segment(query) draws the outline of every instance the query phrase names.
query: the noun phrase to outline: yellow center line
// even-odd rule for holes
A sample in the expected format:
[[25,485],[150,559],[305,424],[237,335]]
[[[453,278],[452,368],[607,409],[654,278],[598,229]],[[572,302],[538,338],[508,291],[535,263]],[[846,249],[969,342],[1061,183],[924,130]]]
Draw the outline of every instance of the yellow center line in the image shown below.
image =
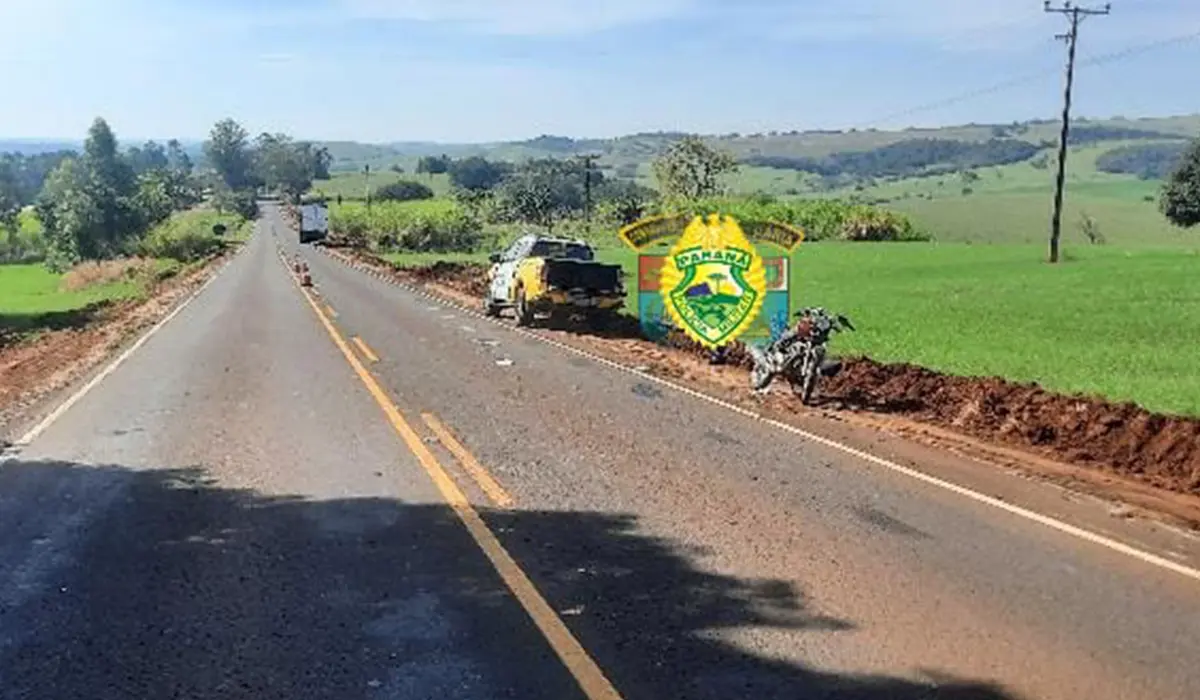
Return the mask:
[[336,319],[338,316],[337,312],[333,308],[332,306],[327,303],[325,306],[326,311],[330,317]]
[[422,413],[422,418],[438,439],[454,456],[490,499],[498,506],[507,508],[513,505],[514,500],[507,492],[491,475],[488,471],[455,437],[449,430],[435,415],[428,413]]
[[391,400],[356,356],[337,330],[305,289],[299,289],[345,358],[384,413],[398,434],[426,471],[444,498],[505,583],[575,679],[589,700],[621,700],[621,696],[536,588],[532,582],[487,526],[480,516]]
[[362,353],[370,362],[375,363],[379,361],[379,358],[361,338],[353,335],[352,340]]

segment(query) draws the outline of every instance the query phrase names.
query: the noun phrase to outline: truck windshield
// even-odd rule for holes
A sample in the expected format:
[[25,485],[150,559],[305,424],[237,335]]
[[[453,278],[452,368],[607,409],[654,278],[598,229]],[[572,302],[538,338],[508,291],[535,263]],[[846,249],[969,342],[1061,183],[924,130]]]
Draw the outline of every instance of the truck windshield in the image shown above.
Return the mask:
[[565,258],[586,261],[593,260],[594,254],[591,248],[585,245],[552,241],[538,241],[533,247],[530,255],[534,257]]

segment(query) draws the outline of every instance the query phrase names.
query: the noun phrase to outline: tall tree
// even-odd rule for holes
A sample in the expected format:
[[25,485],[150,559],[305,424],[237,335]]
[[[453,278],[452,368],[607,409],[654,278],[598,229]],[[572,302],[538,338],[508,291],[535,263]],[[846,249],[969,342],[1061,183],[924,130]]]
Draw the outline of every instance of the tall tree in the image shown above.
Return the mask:
[[152,170],[166,169],[169,163],[168,156],[163,146],[153,141],[148,141],[142,146],[128,148],[127,158],[135,173],[139,175]]
[[255,156],[258,177],[268,188],[275,189],[294,199],[299,197],[311,187],[314,177],[318,159],[311,144],[294,142],[288,135],[263,133],[256,139]]
[[653,170],[660,189],[666,197],[674,199],[693,200],[717,194],[721,191],[721,177],[737,170],[737,162],[731,154],[710,147],[696,136],[687,136],[671,144],[653,163]]
[[[497,190],[497,202],[503,215],[510,219],[552,228],[557,221],[583,209],[585,200],[583,166],[580,162],[548,158],[528,161],[522,164],[506,177]],[[594,178],[599,174],[593,173]]]
[[168,166],[171,170],[188,175],[192,173],[194,167],[192,160],[180,142],[174,138],[167,142],[167,151],[166,151]]
[[17,215],[21,208],[21,191],[19,179],[16,170],[15,159],[6,158],[0,158],[0,227],[7,226],[11,227],[15,225]]
[[215,124],[211,131],[209,140],[204,143],[204,152],[209,162],[230,190],[237,191],[253,188],[257,185],[254,173],[254,161],[248,133],[240,124],[232,119],[225,119]]
[[501,162],[490,161],[478,156],[474,156],[451,162],[447,171],[454,186],[469,190],[488,190],[499,184],[511,170],[509,164]]
[[1175,225],[1189,228],[1200,224],[1200,138],[1193,142],[1164,186],[1160,201],[1160,208],[1164,215]]

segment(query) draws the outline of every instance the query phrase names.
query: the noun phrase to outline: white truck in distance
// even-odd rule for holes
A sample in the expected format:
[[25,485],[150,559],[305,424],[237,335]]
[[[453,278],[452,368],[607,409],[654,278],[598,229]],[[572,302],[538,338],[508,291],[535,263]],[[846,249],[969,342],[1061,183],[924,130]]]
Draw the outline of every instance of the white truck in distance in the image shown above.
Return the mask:
[[300,219],[299,242],[302,244],[325,239],[328,233],[328,208],[323,204],[305,204],[300,206]]

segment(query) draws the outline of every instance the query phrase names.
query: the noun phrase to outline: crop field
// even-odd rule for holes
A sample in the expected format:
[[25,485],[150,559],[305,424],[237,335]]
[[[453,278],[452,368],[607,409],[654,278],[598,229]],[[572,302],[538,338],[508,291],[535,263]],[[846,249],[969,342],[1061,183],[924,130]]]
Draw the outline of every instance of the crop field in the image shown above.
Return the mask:
[[[363,172],[348,173],[344,172],[333,172],[330,180],[314,182],[311,192],[334,200],[339,194],[345,199],[363,200],[367,191],[368,181]],[[377,172],[373,170],[369,177],[369,191],[374,192],[378,187],[403,180],[415,181],[424,184],[432,189],[436,195],[443,196],[449,193],[450,185],[448,177],[444,174],[431,175],[414,173],[410,170],[404,173],[397,173],[391,170],[381,170]]]
[[[1200,255],[1196,251],[1083,247],[1071,260],[1057,267],[1043,263],[1043,247],[1006,245],[976,246],[915,243],[822,243],[801,246],[792,260],[793,305],[817,305],[848,314],[859,330],[835,338],[833,348],[840,354],[864,354],[882,362],[905,362],[960,376],[1001,376],[1014,381],[1036,381],[1049,390],[1100,395],[1114,401],[1133,401],[1152,411],[1200,416],[1200,359],[1193,340],[1200,336],[1200,286],[1193,283],[1200,270]],[[486,253],[454,255],[394,254],[387,257],[404,267],[439,261],[486,262]],[[636,254],[615,244],[600,249],[600,258],[623,266],[629,279],[636,279]],[[632,298],[627,308],[637,309]]]

